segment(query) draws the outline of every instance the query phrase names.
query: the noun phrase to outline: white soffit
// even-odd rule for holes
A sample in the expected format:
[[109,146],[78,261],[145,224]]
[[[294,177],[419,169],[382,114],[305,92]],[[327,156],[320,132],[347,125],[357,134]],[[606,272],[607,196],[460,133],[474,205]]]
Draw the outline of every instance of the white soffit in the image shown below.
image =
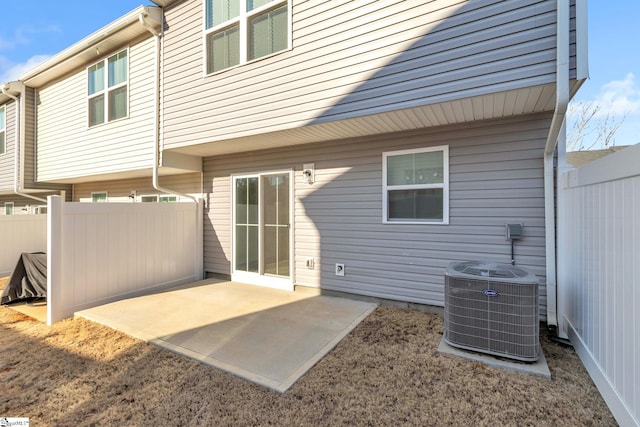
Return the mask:
[[106,54],[119,47],[124,46],[131,41],[145,35],[152,36],[149,32],[139,21],[139,16],[144,13],[150,21],[158,30],[162,24],[162,11],[159,7],[145,6],[140,6],[130,12],[55,55],[20,77],[25,84],[32,87],[39,87],[58,79],[78,68],[85,66],[101,58]]
[[165,147],[165,149],[202,157],[274,148],[308,143],[365,136],[426,128],[445,125],[460,124],[540,112],[553,111],[555,103],[555,84],[537,86],[495,93],[389,112],[305,126],[301,126],[248,136],[243,136],[224,139],[205,144],[189,145],[182,147]]

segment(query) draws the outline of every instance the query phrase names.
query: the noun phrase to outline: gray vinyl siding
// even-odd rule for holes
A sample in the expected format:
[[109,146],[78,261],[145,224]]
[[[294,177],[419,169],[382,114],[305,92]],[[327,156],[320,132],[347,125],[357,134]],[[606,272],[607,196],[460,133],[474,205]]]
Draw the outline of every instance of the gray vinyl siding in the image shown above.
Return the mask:
[[[543,187],[543,150],[550,122],[550,114],[537,114],[514,119],[503,119],[346,140],[332,141],[264,151],[204,158],[204,187],[206,203],[205,224],[205,270],[228,275],[231,271],[231,175],[294,169],[294,222],[295,284],[389,299],[443,306],[443,274],[449,261],[484,259],[510,263],[510,244],[505,238],[505,223],[524,222],[524,240],[515,243],[516,264],[532,269],[545,284],[544,192]],[[382,156],[383,152],[448,144],[450,159],[450,225],[382,224]],[[311,185],[302,182],[302,163],[315,163],[315,183]],[[334,276],[334,263],[345,263],[345,277]],[[545,286],[541,286],[541,315],[546,312]],[[315,270],[306,269],[306,257],[315,257]]]
[[[166,194],[157,191],[153,186],[151,177],[146,178],[139,178],[108,181],[92,182],[73,185],[73,202],[90,201],[92,192],[108,192],[109,201],[122,201],[126,202],[130,201],[129,196],[132,190],[136,191],[138,201],[142,195],[147,195]],[[166,176],[159,177],[159,182],[160,186],[185,194],[200,196],[202,185],[201,173],[191,173],[187,174]]]
[[570,56],[569,61],[569,79],[576,79],[577,74],[576,35],[576,11],[575,0],[570,0],[570,19],[569,28],[570,32],[569,35],[570,41],[569,52]]
[[35,128],[36,124],[35,111],[36,107],[35,102],[35,89],[27,87],[25,89],[23,112],[24,111],[25,117],[25,129],[22,131],[25,139],[24,144],[24,153],[22,153],[24,158],[24,182],[27,187],[33,187],[35,179],[35,166],[36,162],[35,151]]
[[155,121],[154,86],[155,42],[150,38],[129,47],[129,92],[128,117],[115,121],[88,128],[87,85],[87,73],[84,67],[63,79],[37,91],[37,130],[38,142],[37,181],[51,181],[148,168],[152,167]]
[[186,0],[166,9],[167,28],[164,40],[164,144],[169,148],[209,142],[328,122],[522,88],[553,83],[555,78],[556,3],[552,0],[484,0],[392,1],[358,2],[339,0],[312,2],[293,1],[293,30],[292,49],[273,56],[205,77],[203,69],[202,0]]
[[14,101],[10,101],[4,104],[5,111],[5,150],[4,154],[0,154],[0,191],[12,190],[14,187],[14,180],[15,132],[15,114],[16,110]]

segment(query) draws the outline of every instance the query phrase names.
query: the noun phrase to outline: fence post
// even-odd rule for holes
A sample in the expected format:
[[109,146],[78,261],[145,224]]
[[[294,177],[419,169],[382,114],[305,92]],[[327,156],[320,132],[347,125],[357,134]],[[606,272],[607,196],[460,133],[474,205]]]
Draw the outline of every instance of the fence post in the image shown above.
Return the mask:
[[62,319],[63,307],[63,293],[61,287],[63,283],[62,279],[63,259],[62,249],[64,200],[59,196],[48,196],[47,221],[47,324],[50,325]]
[[203,199],[199,198],[196,207],[197,211],[196,218],[196,262],[195,269],[196,267],[195,275],[198,281],[204,279],[204,262],[203,258],[204,254],[203,229],[203,222],[204,208]]

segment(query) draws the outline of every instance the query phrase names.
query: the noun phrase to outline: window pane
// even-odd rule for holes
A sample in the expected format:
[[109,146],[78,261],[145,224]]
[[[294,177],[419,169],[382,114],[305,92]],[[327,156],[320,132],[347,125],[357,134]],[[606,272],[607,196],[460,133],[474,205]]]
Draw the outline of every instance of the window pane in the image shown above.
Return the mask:
[[98,92],[104,90],[104,62],[99,62],[101,63],[96,64],[88,69],[88,94],[91,95]]
[[6,125],[5,118],[5,111],[4,109],[0,109],[0,130],[5,130]]
[[4,153],[5,151],[5,132],[3,131],[4,132],[0,132],[0,154]]
[[421,189],[419,190],[393,190],[388,192],[388,220],[422,220],[443,221],[443,189]]
[[249,180],[245,178],[243,179],[236,179],[235,184],[235,214],[236,218],[235,219],[237,224],[246,224],[248,215],[247,214],[247,206],[248,190],[247,185]]
[[7,202],[6,204],[5,202],[5,215],[13,215],[14,208],[14,204],[12,203]]
[[92,202],[106,202],[107,200],[107,193],[93,193],[92,196]]
[[240,43],[239,30],[238,25],[225,30],[207,35],[207,72],[212,73],[239,64],[240,60]]
[[206,0],[205,6],[206,8],[206,28],[208,29],[227,21],[238,16],[240,12],[240,0]]
[[252,272],[259,272],[259,252],[258,248],[259,238],[259,230],[258,226],[247,226],[248,230],[247,243],[248,246],[247,251],[247,271]]
[[444,183],[444,178],[443,151],[434,151],[430,152],[391,156],[387,157],[387,185],[404,185],[425,184]]
[[120,88],[113,90],[109,92],[109,121],[119,119],[127,116],[127,87],[125,86]]
[[256,225],[259,223],[259,217],[258,204],[259,190],[258,177],[254,177],[252,178],[248,178],[248,217],[248,223]]
[[89,99],[89,126],[93,126],[99,124],[104,123],[104,94],[96,97]]
[[248,244],[247,240],[248,228],[246,225],[236,225],[236,240],[235,244],[236,246],[235,269],[242,271],[247,271],[247,252]]
[[444,183],[443,151],[435,151],[433,152],[419,153],[415,154],[415,184],[427,184]]
[[127,52],[123,51],[113,56],[108,59],[108,84],[110,88],[116,85],[127,81]]
[[247,0],[247,11],[251,11],[252,10],[260,7],[269,3],[273,2],[275,0]]
[[259,15],[251,20],[249,24],[250,29],[249,42],[249,59],[255,59],[287,48],[287,7],[282,7]]

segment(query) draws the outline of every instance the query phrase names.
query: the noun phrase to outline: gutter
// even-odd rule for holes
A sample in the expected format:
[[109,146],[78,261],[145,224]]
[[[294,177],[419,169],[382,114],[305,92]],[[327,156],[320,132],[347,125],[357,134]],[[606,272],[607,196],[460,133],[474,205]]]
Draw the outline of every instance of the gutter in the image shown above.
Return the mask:
[[[564,129],[565,117],[570,97],[569,80],[569,0],[558,0],[557,4],[556,87],[556,102],[552,120],[544,151],[544,184],[545,218],[546,264],[547,308],[547,324],[551,330],[557,330],[557,280],[555,203],[554,178],[554,153],[561,133]],[[565,138],[561,138],[561,145],[566,143]],[[561,147],[560,151],[565,152],[565,147]]]
[[[171,194],[190,199],[195,203],[199,203],[198,199],[193,196],[170,190],[164,188],[159,185],[159,168],[161,152],[160,145],[160,99],[159,95],[160,89],[160,50],[162,33],[157,30],[146,21],[147,15],[145,12],[139,14],[139,22],[154,36],[155,42],[156,60],[154,66],[154,93],[155,115],[154,138],[154,150],[152,176],[152,183],[154,188],[158,191],[165,193]],[[161,26],[164,26],[164,14]]]
[[2,86],[1,91],[4,95],[14,100],[15,102],[15,123],[14,130],[15,134],[14,141],[14,188],[13,190],[16,195],[35,200],[46,204],[48,200],[25,193],[22,187],[22,181],[20,178],[21,170],[20,166],[21,154],[24,150],[24,139],[19,136],[22,128],[22,113],[21,115],[22,106],[21,97],[16,96],[8,92],[9,88],[8,83]]

